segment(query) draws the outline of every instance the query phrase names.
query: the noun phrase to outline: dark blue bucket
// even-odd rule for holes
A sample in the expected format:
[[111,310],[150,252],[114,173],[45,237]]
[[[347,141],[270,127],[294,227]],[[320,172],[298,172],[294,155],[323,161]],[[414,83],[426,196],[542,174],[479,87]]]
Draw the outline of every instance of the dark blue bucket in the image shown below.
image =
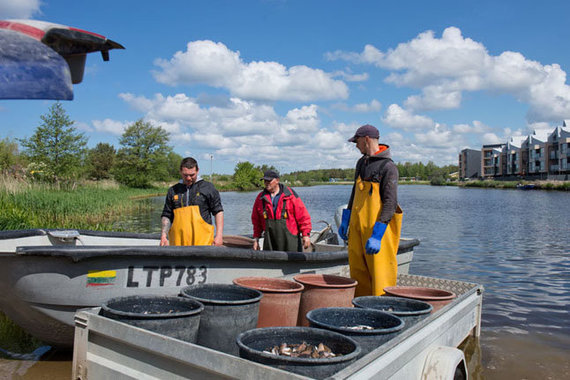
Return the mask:
[[203,284],[184,287],[181,291],[182,296],[197,300],[204,305],[198,335],[197,344],[237,356],[239,351],[236,342],[236,336],[257,326],[260,301],[263,295],[260,291],[230,284]]
[[352,301],[353,305],[359,308],[373,309],[387,312],[399,317],[405,322],[407,328],[418,322],[420,320],[428,316],[433,311],[433,306],[426,302],[402,297],[380,296],[364,296],[355,298]]
[[186,298],[171,296],[149,296],[130,296],[113,298],[104,303],[101,307],[101,315],[112,319],[178,339],[193,343],[197,341],[198,330],[200,322],[200,315],[204,308],[204,305],[198,301]]
[[[312,378],[321,379],[329,377],[355,361],[361,354],[361,346],[351,338],[332,331],[307,327],[268,327],[250,330],[239,335],[237,339],[240,357],[276,368],[292,372]],[[285,343],[289,346],[304,343],[317,346],[321,343],[330,348],[333,353],[340,354],[335,357],[325,358],[312,358],[294,357],[271,354],[267,350]]]
[[[362,353],[366,354],[391,339],[402,330],[405,324],[400,318],[388,313],[376,310],[348,307],[338,307],[334,308],[323,308],[311,310],[306,316],[309,321],[311,327],[317,327],[337,332],[350,337],[359,343],[362,349]],[[357,326],[367,326],[373,329],[358,329]]]

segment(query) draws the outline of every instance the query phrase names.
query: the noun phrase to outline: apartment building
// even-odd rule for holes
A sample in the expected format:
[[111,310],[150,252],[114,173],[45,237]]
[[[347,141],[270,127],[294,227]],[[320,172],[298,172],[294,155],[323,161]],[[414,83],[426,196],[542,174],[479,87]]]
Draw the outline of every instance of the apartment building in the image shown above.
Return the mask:
[[[479,178],[506,178],[514,176],[520,177],[570,179],[570,119],[564,121],[562,126],[557,127],[552,131],[535,131],[527,136],[511,136],[506,143],[483,145],[480,151],[479,166]],[[460,178],[472,178],[474,171],[469,169],[472,162],[476,156],[473,149],[463,149],[459,155],[459,172]]]
[[490,178],[503,175],[503,162],[502,151],[505,145],[506,144],[493,144],[483,145],[481,152],[481,176],[484,178]]
[[527,137],[528,138],[523,145],[522,148],[528,150],[528,169],[527,174],[548,174],[546,148],[548,138],[548,131],[535,131]]
[[459,155],[459,178],[463,179],[470,178],[476,178],[480,177],[481,169],[481,151],[473,149],[466,148],[461,151]]
[[503,173],[508,176],[517,175],[521,174],[521,169],[524,168],[523,163],[523,157],[521,147],[524,142],[527,138],[526,136],[514,136],[510,137],[503,149],[502,153],[503,157],[504,168]]
[[556,128],[548,137],[547,145],[548,167],[549,173],[561,175],[570,172],[570,120],[566,120],[562,126]]

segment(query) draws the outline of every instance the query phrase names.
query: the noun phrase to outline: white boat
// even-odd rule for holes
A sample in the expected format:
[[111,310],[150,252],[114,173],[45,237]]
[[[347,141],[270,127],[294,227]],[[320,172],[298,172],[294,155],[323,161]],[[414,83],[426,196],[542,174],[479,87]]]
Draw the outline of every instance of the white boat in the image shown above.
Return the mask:
[[[243,276],[259,276],[276,277],[299,273],[348,273],[347,251],[344,245],[333,244],[337,234],[328,234],[329,225],[324,230],[313,232],[314,252],[255,251],[251,249],[252,239],[241,236],[225,236],[223,247],[197,246],[159,247],[160,234],[143,234],[78,230],[54,230],[44,229],[9,231],[0,231],[0,310],[17,324],[34,336],[50,345],[68,347],[73,345],[74,315],[78,309],[96,307],[112,297],[148,294],[176,295],[182,286],[203,283],[230,283],[235,278]],[[407,273],[413,257],[413,247],[419,244],[418,239],[401,239],[398,255],[399,273]]]

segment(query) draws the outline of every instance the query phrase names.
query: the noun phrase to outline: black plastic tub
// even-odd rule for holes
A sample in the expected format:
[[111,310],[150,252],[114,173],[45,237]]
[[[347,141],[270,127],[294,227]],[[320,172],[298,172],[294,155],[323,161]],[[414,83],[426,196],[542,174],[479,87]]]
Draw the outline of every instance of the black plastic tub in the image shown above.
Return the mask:
[[184,287],[181,291],[182,296],[199,301],[204,305],[198,335],[197,344],[237,356],[238,348],[236,344],[236,337],[241,333],[256,327],[258,320],[259,306],[262,295],[260,291],[235,285],[225,284],[203,284]]
[[428,316],[433,311],[433,306],[426,302],[402,297],[382,296],[365,296],[354,298],[352,302],[355,307],[384,311],[400,317],[405,323],[407,328],[418,322],[420,320]]
[[[270,327],[250,330],[241,334],[236,338],[240,357],[260,363],[313,378],[320,379],[328,377],[355,361],[361,355],[361,349],[359,344],[351,338],[332,331],[307,327]],[[275,346],[279,346],[284,343],[288,345],[299,344],[304,342],[316,346],[321,343],[329,347],[338,356],[330,358],[305,358],[277,355],[265,352]]]
[[[347,307],[336,307],[332,308],[321,308],[312,310],[306,314],[309,321],[310,326],[329,330],[340,333],[353,339],[361,345],[362,350],[362,354],[366,354],[391,339],[402,330],[405,324],[400,318],[388,313],[376,310]],[[362,326],[366,326],[372,329],[358,329]]]
[[189,342],[196,343],[200,321],[200,315],[204,308],[203,304],[195,300],[174,296],[150,296],[130,296],[113,298],[104,303],[101,307],[101,315],[116,320],[138,327],[162,334],[171,337]]

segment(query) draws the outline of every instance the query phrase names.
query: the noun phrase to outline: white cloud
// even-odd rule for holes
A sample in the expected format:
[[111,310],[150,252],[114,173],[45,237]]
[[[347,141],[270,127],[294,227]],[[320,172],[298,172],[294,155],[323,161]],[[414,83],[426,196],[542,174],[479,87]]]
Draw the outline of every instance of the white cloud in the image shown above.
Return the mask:
[[411,96],[403,103],[410,111],[457,108],[461,105],[463,91],[487,91],[498,93],[509,94],[518,100],[530,104],[527,117],[530,122],[557,122],[570,114],[570,88],[566,83],[566,74],[558,64],[544,65],[526,58],[519,52],[506,51],[497,56],[490,55],[483,44],[462,36],[461,30],[455,27],[448,27],[443,32],[441,38],[437,38],[431,30],[420,34],[413,40],[399,44],[396,48],[383,52],[371,45],[366,45],[361,53],[343,52],[339,51],[325,55],[330,59],[342,59],[357,63],[367,63],[391,71],[385,81],[400,86],[421,89],[421,94]]
[[125,129],[129,126],[133,124],[133,122],[124,121],[122,122],[113,120],[108,118],[103,120],[93,120],[92,123],[96,132],[108,133],[119,136],[123,134]]
[[11,18],[20,19],[26,19],[30,18],[35,15],[40,13],[40,0],[2,0],[0,3],[0,19],[7,19]]
[[422,91],[422,95],[411,95],[405,100],[404,105],[411,110],[425,110],[448,109],[458,108],[461,103],[462,95],[460,91],[451,91],[443,86],[427,86]]
[[77,129],[84,132],[93,132],[94,130],[89,124],[84,122],[78,121],[79,122],[74,122],[73,126]]
[[336,99],[343,99],[348,97],[348,88],[344,82],[333,79],[333,75],[320,70],[301,65],[288,68],[277,62],[256,61],[247,63],[241,59],[239,51],[231,51],[222,43],[207,40],[188,42],[186,52],[177,51],[170,60],[158,59],[154,63],[162,69],[154,72],[154,77],[158,82],[173,86],[203,84],[219,88],[226,88],[232,95],[245,99],[278,101],[276,100],[306,101]]
[[433,120],[426,116],[416,115],[402,108],[396,104],[391,104],[387,109],[382,120],[385,123],[392,127],[406,131],[417,130],[421,130],[433,127],[435,124]]
[[345,103],[339,103],[332,105],[332,108],[348,112],[363,113],[379,112],[382,107],[382,103],[375,99],[374,99],[367,103],[361,103],[350,106]]
[[[183,150],[188,155],[198,156],[205,151],[215,155],[216,160],[234,164],[240,161],[248,161],[258,164],[272,164],[285,171],[338,167],[353,167],[360,154],[352,143],[348,143],[347,139],[353,135],[359,124],[334,123],[322,127],[318,107],[312,104],[286,110],[283,114],[279,114],[269,105],[232,97],[222,106],[202,106],[194,99],[181,94],[170,96],[155,95],[151,98],[129,94],[121,94],[121,98],[129,104],[140,109],[144,114],[143,119],[165,128],[170,133],[171,143]],[[106,120],[106,125],[112,124]],[[171,108],[171,112],[164,111]]]
[[415,133],[416,142],[420,143],[422,146],[432,148],[446,148],[455,149],[462,144],[462,140],[461,135],[455,134],[444,126],[439,124],[436,124],[433,129],[430,130],[423,133]]
[[284,129],[291,132],[306,132],[304,133],[312,132],[317,130],[319,126],[319,119],[317,113],[317,105],[311,105],[309,106],[303,106],[301,109],[297,108],[293,109],[287,112],[286,119],[284,125]]
[[480,121],[474,120],[471,125],[467,124],[457,124],[453,126],[453,131],[455,132],[464,134],[469,133],[484,133],[491,130],[492,129]]
[[487,144],[495,144],[502,143],[506,142],[505,139],[499,137],[494,133],[488,132],[490,133],[487,133],[483,134],[482,139],[482,144],[486,145]]
[[330,74],[334,77],[339,77],[343,79],[348,82],[360,82],[367,81],[369,78],[369,73],[353,74],[350,69],[345,70],[347,71],[337,71]]
[[430,161],[434,162],[434,163],[439,166],[451,164],[457,164],[458,151],[457,147],[427,147],[420,144],[412,143],[402,145],[395,145],[391,147],[393,158],[394,161],[403,163],[404,162],[422,162],[425,164]]
[[552,131],[553,129],[552,125],[550,123],[542,122],[534,122],[536,123],[531,123],[528,125],[527,132],[524,134],[529,134],[533,132],[531,131],[538,130],[545,130]]

